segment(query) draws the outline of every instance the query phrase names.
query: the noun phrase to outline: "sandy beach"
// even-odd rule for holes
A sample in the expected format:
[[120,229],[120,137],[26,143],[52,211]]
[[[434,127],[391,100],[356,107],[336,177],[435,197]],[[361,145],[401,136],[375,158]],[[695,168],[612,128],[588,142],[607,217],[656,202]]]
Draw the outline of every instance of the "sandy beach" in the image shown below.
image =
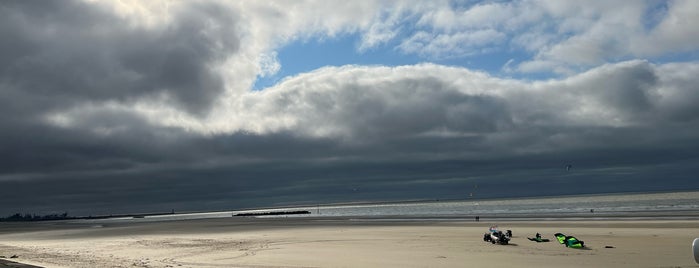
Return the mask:
[[[699,222],[691,220],[643,221],[485,221],[478,222],[454,220],[421,221],[366,219],[311,219],[287,218],[267,219],[245,218],[228,218],[146,223],[68,223],[64,222],[20,223],[0,223],[0,256],[18,255],[12,261],[46,267],[563,267],[698,267],[692,256],[691,247],[692,240],[699,236]],[[513,238],[510,245],[496,245],[482,241],[483,235],[491,225],[498,225],[501,230],[513,230]],[[573,235],[586,242],[587,249],[569,249],[557,242],[552,235],[557,232]],[[526,240],[538,232],[553,242],[539,243]]]

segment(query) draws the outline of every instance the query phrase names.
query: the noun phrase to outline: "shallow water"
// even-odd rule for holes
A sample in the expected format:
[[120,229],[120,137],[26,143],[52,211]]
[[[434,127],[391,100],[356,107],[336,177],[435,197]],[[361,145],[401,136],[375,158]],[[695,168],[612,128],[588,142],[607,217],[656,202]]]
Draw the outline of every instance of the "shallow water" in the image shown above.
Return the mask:
[[512,216],[525,218],[534,215],[563,215],[569,217],[583,216],[587,217],[594,216],[605,217],[611,215],[625,215],[630,216],[651,213],[679,213],[688,212],[695,213],[699,212],[699,191],[693,192],[652,193],[644,194],[620,194],[529,198],[485,200],[438,201],[371,204],[351,205],[327,205],[295,207],[279,209],[268,209],[233,211],[147,216],[143,218],[118,218],[94,220],[87,220],[98,222],[139,222],[215,218],[226,218],[238,213],[249,212],[256,213],[277,211],[308,210],[312,214],[275,216],[260,216],[264,217],[403,217],[426,218],[434,217],[455,218],[471,218],[476,216],[487,217],[505,217]]

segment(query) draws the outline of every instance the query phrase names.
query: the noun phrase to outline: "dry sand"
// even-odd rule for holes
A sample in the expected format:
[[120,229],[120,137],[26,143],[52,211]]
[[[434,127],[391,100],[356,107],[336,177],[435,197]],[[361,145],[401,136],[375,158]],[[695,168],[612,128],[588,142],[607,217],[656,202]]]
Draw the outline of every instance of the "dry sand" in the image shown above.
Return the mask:
[[[534,222],[512,221],[496,222],[428,221],[321,219],[251,219],[232,218],[134,224],[0,223],[0,255],[20,255],[15,261],[48,267],[558,267],[699,267],[694,261],[691,249],[692,240],[699,236],[699,221],[550,221]],[[489,225],[497,224],[503,230],[510,229],[515,234],[510,245],[494,245],[481,240]],[[587,249],[569,249],[558,243],[552,235],[557,232],[573,235],[586,242]],[[538,232],[553,242],[539,243],[527,241]]]

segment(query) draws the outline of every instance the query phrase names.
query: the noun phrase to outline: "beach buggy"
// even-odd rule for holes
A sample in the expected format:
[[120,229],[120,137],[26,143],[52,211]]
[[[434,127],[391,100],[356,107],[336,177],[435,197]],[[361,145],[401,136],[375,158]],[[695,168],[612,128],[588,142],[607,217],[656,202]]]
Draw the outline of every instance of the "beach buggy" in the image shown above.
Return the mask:
[[508,230],[507,234],[497,229],[497,226],[491,226],[488,232],[484,234],[483,240],[487,242],[491,242],[492,244],[496,244],[506,245],[508,244],[510,240],[510,236],[507,235],[512,233]]

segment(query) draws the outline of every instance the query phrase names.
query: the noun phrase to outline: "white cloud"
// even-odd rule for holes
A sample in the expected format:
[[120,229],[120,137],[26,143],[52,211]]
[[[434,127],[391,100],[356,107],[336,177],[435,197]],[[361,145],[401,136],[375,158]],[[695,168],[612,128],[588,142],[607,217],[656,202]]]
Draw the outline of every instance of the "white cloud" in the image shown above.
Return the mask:
[[[446,56],[461,57],[497,50],[524,49],[523,53],[533,53],[531,60],[523,60],[519,72],[553,72],[571,74],[571,70],[584,69],[608,62],[640,57],[653,57],[666,54],[696,51],[699,44],[696,38],[699,13],[696,1],[670,1],[667,10],[659,9],[647,2],[580,1],[516,1],[501,3],[483,3],[460,5],[447,2],[439,2],[413,6],[405,16],[417,17],[416,31],[400,41],[399,50],[408,54],[416,54],[429,59],[440,59]],[[378,24],[383,26],[385,35],[380,35],[382,44],[395,37],[396,24],[383,24],[379,19]],[[492,33],[481,38],[464,38],[475,33]],[[371,47],[368,41],[361,48]]]
[[[397,2],[365,1],[303,1],[281,2],[239,1],[232,2],[211,0],[198,2],[219,2],[231,7],[241,18],[235,29],[240,32],[243,43],[239,53],[232,56],[226,70],[236,76],[235,82],[229,85],[230,92],[243,92],[250,88],[256,76],[268,74],[274,64],[270,53],[290,42],[309,39],[326,39],[345,34],[359,33],[358,51],[363,52],[383,45],[401,37],[396,49],[408,54],[416,54],[428,59],[441,59],[447,57],[464,57],[491,52],[524,49],[524,55],[531,54],[531,59],[520,59],[521,67],[514,69],[523,72],[556,72],[571,75],[571,70],[586,69],[606,62],[637,58],[653,57],[664,54],[696,51],[699,44],[696,38],[699,13],[696,1],[667,1],[667,10],[658,9],[646,2],[589,1],[585,2],[555,0],[471,3],[461,4],[448,1],[405,1]],[[116,12],[140,25],[149,26],[167,24],[175,10],[186,4],[180,2],[152,1],[145,3],[138,1],[100,2],[114,7]]]
[[[521,45],[528,40],[538,44],[539,48],[523,45],[529,50],[538,51],[531,62],[547,62],[548,68],[533,68],[529,62],[523,62],[519,69],[524,72],[568,69],[568,67],[591,67],[610,61],[639,57],[644,58],[667,54],[696,51],[699,46],[699,41],[691,37],[699,34],[696,27],[690,26],[699,23],[699,11],[696,1],[675,1],[667,2],[669,8],[666,13],[662,10],[655,10],[645,2],[586,2],[542,1],[543,6],[555,25],[554,29],[569,36],[563,39],[552,39],[542,34],[542,38],[538,39],[530,33],[519,35],[515,34],[515,42]],[[652,20],[660,16],[660,23],[646,30],[648,20]]]
[[405,53],[419,55],[431,59],[435,59],[455,57],[460,57],[477,54],[481,54],[485,51],[489,51],[503,43],[507,38],[506,34],[500,31],[506,28],[516,27],[523,21],[523,17],[514,15],[516,10],[514,4],[504,3],[494,3],[474,5],[467,9],[455,9],[448,3],[443,2],[430,6],[419,6],[412,10],[418,18],[416,26],[423,29],[402,40],[398,48]]
[[699,6],[699,2],[688,0],[683,0],[679,1],[674,1],[669,3],[669,9],[660,23],[648,33],[633,39],[633,43],[629,45],[634,54],[642,56],[652,56],[661,55],[667,53],[674,53],[692,51],[696,51],[699,46],[699,39],[695,37],[699,35]]
[[259,72],[261,77],[270,76],[276,74],[280,70],[281,66],[277,58],[277,52],[271,52],[269,53],[264,53],[259,56],[260,60],[260,70]]
[[405,6],[398,5],[394,7],[386,7],[382,10],[377,15],[373,20],[368,28],[369,29],[364,29],[361,37],[361,41],[358,48],[359,52],[363,52],[370,49],[377,47],[394,39],[398,34],[401,29],[401,25],[406,18],[407,10],[404,10]]
[[363,35],[361,42],[358,48],[359,51],[362,52],[372,48],[376,47],[393,39],[397,34],[397,30],[386,26],[382,24],[376,24],[369,28],[368,32]]
[[[386,67],[349,66],[325,68],[286,79],[276,86],[260,92],[250,92],[239,96],[236,102],[218,107],[214,115],[203,121],[173,110],[149,110],[143,107],[137,109],[153,124],[181,128],[204,134],[244,132],[263,135],[280,132],[288,132],[307,137],[340,139],[350,142],[371,142],[388,139],[417,137],[437,133],[495,138],[507,133],[523,133],[535,127],[566,128],[651,126],[679,120],[698,120],[694,103],[699,102],[699,90],[693,85],[699,82],[699,63],[673,64],[656,66],[644,61],[630,61],[601,67],[565,79],[542,82],[529,82],[498,78],[461,68],[427,64],[414,66]],[[81,112],[54,115],[55,124],[70,122],[69,115],[86,114]],[[91,105],[92,114],[98,114]]]
[[411,37],[403,41],[397,48],[405,53],[412,53],[437,59],[442,58],[449,58],[475,54],[480,54],[483,49],[489,45],[493,45],[502,42],[505,38],[505,34],[489,29],[487,30],[480,30],[469,32],[460,32],[453,34],[443,34],[435,35],[425,32],[418,32]]
[[[208,29],[222,35],[229,33],[241,41],[239,47],[219,65],[208,66],[223,77],[225,92],[219,94],[206,115],[193,115],[172,105],[172,96],[153,94],[116,102],[117,106],[131,109],[156,125],[181,128],[204,134],[247,132],[264,134],[285,131],[316,137],[378,137],[382,135],[422,135],[442,132],[469,135],[519,127],[519,123],[618,126],[639,124],[644,111],[669,107],[658,104],[658,96],[671,101],[674,94],[694,95],[675,91],[672,86],[660,85],[661,91],[655,83],[667,83],[667,67],[658,68],[647,63],[632,62],[601,67],[581,75],[575,75],[576,65],[598,65],[630,45],[630,35],[638,35],[643,6],[637,3],[621,6],[608,6],[603,2],[576,4],[545,1],[485,4],[454,10],[447,3],[419,4],[401,3],[395,12],[388,11],[394,6],[376,2],[330,1],[267,2],[223,2],[229,9],[232,25],[206,24]],[[537,53],[533,59],[508,68],[525,72],[552,71],[568,74],[571,78],[542,84],[497,78],[465,69],[428,64],[415,66],[389,67],[348,66],[322,69],[288,78],[277,85],[259,92],[249,92],[255,77],[275,74],[280,68],[275,49],[290,41],[311,38],[331,38],[340,34],[360,32],[366,36],[360,49],[368,49],[393,39],[402,19],[414,15],[422,29],[400,43],[400,51],[433,57],[445,57],[469,55],[511,40]],[[691,11],[677,10],[683,5],[691,9],[691,2],[673,2],[666,18],[653,31],[675,37],[678,42],[691,42],[662,29],[675,29],[680,33],[695,31],[687,27],[670,27],[690,20]],[[113,3],[126,17],[143,18],[146,27],[166,27],[169,22],[149,20],[163,5],[151,4],[129,9]],[[91,103],[56,110],[47,120],[64,128],[79,111],[98,109]],[[187,7],[182,1],[168,4],[169,20],[179,19],[176,11]],[[679,108],[663,113],[686,116],[688,108]],[[546,25],[527,32],[526,27],[550,19]],[[550,31],[565,31],[570,37],[562,39]],[[605,87],[612,84],[608,92],[586,89]],[[212,39],[213,50],[222,44],[219,39]],[[661,77],[657,80],[645,81],[643,75]],[[515,39],[505,36],[521,29]],[[614,73],[629,81],[623,82],[608,73]],[[670,51],[692,45],[665,48]],[[567,107],[577,107],[569,112],[560,112]],[[223,31],[225,25],[236,31]],[[521,26],[514,25],[512,21],[523,22]],[[622,31],[627,34],[613,35]]]

